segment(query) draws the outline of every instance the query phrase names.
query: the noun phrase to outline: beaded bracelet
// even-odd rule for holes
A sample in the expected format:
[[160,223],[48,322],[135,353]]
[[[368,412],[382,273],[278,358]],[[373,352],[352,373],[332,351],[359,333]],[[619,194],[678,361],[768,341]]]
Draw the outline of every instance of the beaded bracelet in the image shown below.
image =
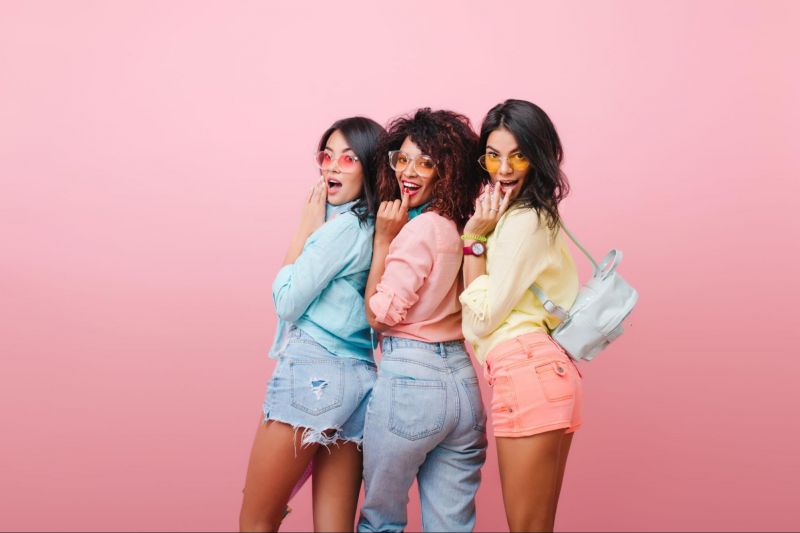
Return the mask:
[[466,233],[459,237],[463,240],[472,240],[481,242],[486,243],[487,241],[487,237],[473,234]]

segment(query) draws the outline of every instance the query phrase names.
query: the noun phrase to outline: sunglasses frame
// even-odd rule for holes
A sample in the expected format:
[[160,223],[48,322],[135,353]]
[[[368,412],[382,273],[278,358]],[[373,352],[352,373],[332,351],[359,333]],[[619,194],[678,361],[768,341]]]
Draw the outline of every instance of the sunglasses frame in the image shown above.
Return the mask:
[[[397,172],[405,172],[405,169],[399,170],[392,164],[393,155],[401,153],[405,155],[409,160],[408,165],[412,165],[416,174],[417,175],[424,178],[428,178],[433,176],[437,168],[438,164],[436,160],[426,154],[420,154],[413,157],[399,149],[397,150],[392,150],[388,152],[389,165],[391,169]],[[424,174],[419,172],[416,164],[418,159],[425,157],[434,164],[429,174]]]
[[[313,154],[315,164],[321,171],[329,170],[333,167],[334,163],[341,173],[348,173],[353,171],[356,163],[360,162],[360,158],[358,156],[345,153],[340,154],[335,160],[331,151],[325,150],[321,150]],[[321,154],[331,154],[331,164],[327,167],[323,167],[321,163],[318,160]],[[341,163],[341,158],[348,157],[353,160],[352,168],[345,170]]]

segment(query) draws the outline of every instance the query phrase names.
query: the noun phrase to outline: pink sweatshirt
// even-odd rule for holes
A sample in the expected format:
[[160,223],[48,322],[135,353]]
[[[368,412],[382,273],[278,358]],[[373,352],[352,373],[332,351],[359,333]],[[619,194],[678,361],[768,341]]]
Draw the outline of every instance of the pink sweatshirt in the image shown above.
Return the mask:
[[461,320],[461,305],[458,297],[464,285],[460,273],[462,261],[462,242],[455,223],[433,211],[428,211],[417,216],[407,223],[391,243],[385,265],[385,271],[369,304],[378,321],[391,327],[382,335],[408,338],[428,342],[440,342],[463,339]]

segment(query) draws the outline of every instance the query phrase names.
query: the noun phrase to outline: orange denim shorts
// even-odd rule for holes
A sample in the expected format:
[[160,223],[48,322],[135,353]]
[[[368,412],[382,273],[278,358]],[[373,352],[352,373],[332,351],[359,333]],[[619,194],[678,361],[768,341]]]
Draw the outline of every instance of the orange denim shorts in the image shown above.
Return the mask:
[[494,435],[498,437],[523,437],[558,429],[566,428],[568,433],[575,431],[581,425],[582,395],[582,378],[576,366],[562,348],[545,333],[529,333],[504,342],[490,350],[484,365],[484,374],[492,388],[491,412]]

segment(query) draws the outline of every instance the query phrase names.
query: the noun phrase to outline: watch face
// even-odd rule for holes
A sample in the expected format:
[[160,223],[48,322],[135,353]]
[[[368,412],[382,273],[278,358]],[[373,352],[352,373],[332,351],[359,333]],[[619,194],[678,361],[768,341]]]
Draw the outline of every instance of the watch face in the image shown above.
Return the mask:
[[477,255],[478,256],[482,255],[485,251],[485,247],[483,243],[479,242],[474,242],[471,247],[473,254]]

